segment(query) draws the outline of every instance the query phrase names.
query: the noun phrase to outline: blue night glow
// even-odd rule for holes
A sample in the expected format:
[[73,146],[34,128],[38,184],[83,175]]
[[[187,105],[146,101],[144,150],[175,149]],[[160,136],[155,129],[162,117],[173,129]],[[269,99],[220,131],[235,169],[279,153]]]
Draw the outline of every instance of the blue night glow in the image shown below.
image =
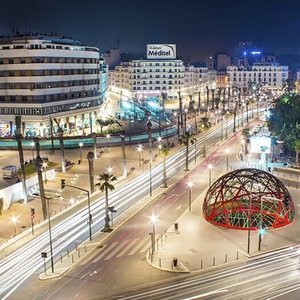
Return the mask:
[[247,54],[246,50],[245,52],[244,50],[243,55],[246,56]]
[[261,51],[252,51],[251,54],[254,55],[260,55],[261,53]]

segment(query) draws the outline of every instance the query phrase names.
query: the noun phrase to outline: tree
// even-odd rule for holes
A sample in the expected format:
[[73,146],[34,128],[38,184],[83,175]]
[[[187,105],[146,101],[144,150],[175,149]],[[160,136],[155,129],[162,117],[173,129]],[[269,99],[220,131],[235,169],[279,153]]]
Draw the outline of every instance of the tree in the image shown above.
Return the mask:
[[22,143],[21,124],[21,116],[16,116],[15,120],[16,124],[16,137],[18,149],[20,164],[22,175],[22,187],[23,193],[24,203],[27,203],[27,195],[26,178],[24,162],[24,158],[23,151]]
[[295,163],[298,167],[299,163],[299,159],[300,145],[300,140],[296,140],[294,143],[294,149],[296,153],[295,162]]
[[193,144],[197,141],[196,140],[193,133],[187,131],[185,134],[186,135],[181,135],[179,139],[178,138],[179,143],[185,145],[186,147],[186,156],[185,167],[185,171],[187,171],[189,170],[188,165],[189,167],[189,158],[188,160],[189,152],[189,145],[190,143]]
[[109,119],[97,119],[96,121],[100,127],[100,132],[102,135],[103,131],[103,127],[106,126],[113,125],[115,122],[116,121],[111,118],[107,118]]
[[206,150],[205,146],[206,138],[206,132],[210,127],[211,129],[212,124],[211,123],[207,117],[203,117],[202,119],[201,117],[200,123],[201,131],[205,132],[204,133],[203,144],[203,157],[207,156],[206,155]]
[[163,188],[167,188],[167,182],[166,165],[166,159],[167,155],[169,155],[170,150],[167,145],[168,144],[163,144],[160,151],[163,156]]
[[108,191],[111,191],[115,189],[114,185],[112,185],[112,182],[116,181],[117,179],[114,175],[106,173],[103,173],[99,175],[99,177],[100,183],[97,183],[95,186],[99,187],[100,191],[105,191],[105,224],[104,231],[110,231],[109,217],[108,212]]

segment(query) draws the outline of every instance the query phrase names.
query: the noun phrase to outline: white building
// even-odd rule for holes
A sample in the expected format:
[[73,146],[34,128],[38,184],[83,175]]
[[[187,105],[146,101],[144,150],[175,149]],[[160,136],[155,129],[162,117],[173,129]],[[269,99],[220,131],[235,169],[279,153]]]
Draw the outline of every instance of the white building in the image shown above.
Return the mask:
[[44,136],[50,133],[50,124],[58,123],[69,132],[90,127],[91,132],[95,120],[96,114],[105,96],[106,84],[106,69],[100,56],[98,48],[83,45],[77,41],[63,37],[46,35],[33,34],[29,35],[21,35],[0,38],[0,136],[13,136],[15,128],[14,124],[16,115],[22,117],[22,133],[26,136],[37,135]]
[[281,89],[284,83],[288,78],[288,66],[282,66],[276,63],[267,63],[263,64],[257,63],[252,66],[247,67],[243,67],[231,66],[227,67],[227,71],[229,78],[230,84],[236,86],[240,88],[246,88],[252,83],[256,83],[260,82],[269,88],[275,90]]

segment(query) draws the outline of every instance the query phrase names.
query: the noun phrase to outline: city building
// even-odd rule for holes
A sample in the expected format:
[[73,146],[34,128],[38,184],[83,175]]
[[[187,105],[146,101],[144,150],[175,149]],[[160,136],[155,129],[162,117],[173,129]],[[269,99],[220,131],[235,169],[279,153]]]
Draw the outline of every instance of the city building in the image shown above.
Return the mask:
[[231,63],[231,58],[227,53],[219,52],[221,53],[217,53],[213,56],[209,56],[206,60],[206,67],[210,70],[222,71],[226,71],[227,65],[228,67]]
[[229,85],[229,76],[226,71],[224,72],[225,71],[220,71],[216,73],[216,88],[227,88]]
[[283,84],[288,78],[288,66],[283,66],[276,63],[266,63],[264,64],[260,63],[256,63],[252,66],[245,67],[243,66],[231,66],[227,67],[227,72],[229,77],[229,81],[230,85],[236,86],[240,88],[246,88],[250,85],[254,83],[260,83],[266,86],[271,89],[276,90],[282,89]]
[[165,45],[148,44],[147,47],[147,59],[132,60],[127,64],[116,66],[115,69],[109,72],[109,87],[112,91],[131,98],[136,97],[141,98],[157,96],[161,95],[162,92],[166,92],[169,98],[178,98],[178,92],[183,90],[184,86],[184,74],[185,68],[182,60],[176,59],[176,45],[163,44]]
[[0,38],[0,136],[12,136],[15,131],[15,116],[21,116],[22,126],[21,130],[24,136],[38,135],[43,137],[49,135],[52,129],[58,124],[68,133],[84,130],[89,126],[92,132],[92,126],[95,122],[97,112],[104,98],[107,84],[106,79],[106,68],[100,56],[98,48],[84,45],[75,40],[60,36],[36,34],[24,35],[18,35]]
[[262,60],[263,54],[261,49],[254,42],[250,41],[241,41],[243,42],[239,42],[235,50],[234,57],[234,64],[238,66],[247,66],[255,64],[253,63],[258,63],[262,62]]
[[109,50],[103,54],[103,57],[105,65],[111,70],[115,68],[115,66],[121,65],[119,64],[121,63],[120,56],[120,50],[115,48]]

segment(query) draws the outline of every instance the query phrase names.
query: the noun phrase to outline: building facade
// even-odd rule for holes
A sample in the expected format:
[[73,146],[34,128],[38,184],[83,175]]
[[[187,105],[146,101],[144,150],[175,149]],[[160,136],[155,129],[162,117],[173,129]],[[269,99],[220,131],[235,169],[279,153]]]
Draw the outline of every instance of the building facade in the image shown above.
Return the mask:
[[15,116],[21,116],[22,122],[22,132],[24,136],[38,135],[43,137],[49,135],[51,130],[51,124],[58,124],[68,132],[75,132],[80,129],[84,132],[85,128],[90,127],[92,132],[92,126],[95,122],[97,112],[104,98],[107,84],[106,79],[106,68],[100,56],[98,48],[83,45],[77,41],[63,37],[47,35],[31,34],[33,35],[20,35],[0,38],[0,136],[12,136],[15,131]]
[[278,90],[282,89],[284,83],[288,78],[288,66],[282,66],[276,63],[272,63],[266,64],[257,63],[252,66],[247,67],[239,66],[231,66],[227,67],[227,71],[229,78],[230,85],[236,86],[240,88],[246,88],[250,85],[254,83],[259,83],[263,84],[269,88],[273,90]]

